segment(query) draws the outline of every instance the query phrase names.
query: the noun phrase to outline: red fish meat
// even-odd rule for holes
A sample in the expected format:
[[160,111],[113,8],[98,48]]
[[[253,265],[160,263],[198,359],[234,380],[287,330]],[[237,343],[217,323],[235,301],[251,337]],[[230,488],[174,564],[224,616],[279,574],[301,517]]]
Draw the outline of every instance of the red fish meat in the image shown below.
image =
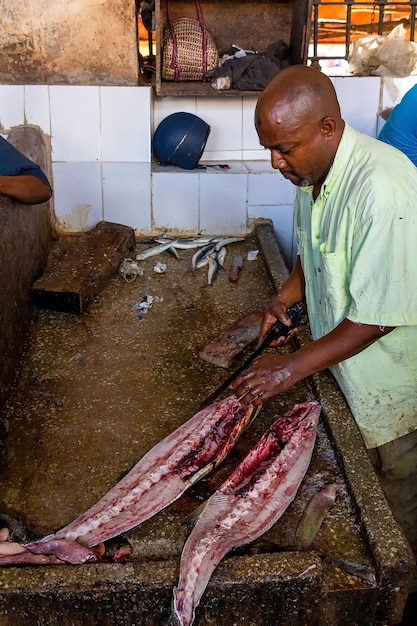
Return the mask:
[[277,419],[260,440],[229,477],[208,500],[194,528],[186,541],[181,555],[179,579],[174,594],[172,621],[182,626],[189,626],[193,623],[195,611],[213,572],[219,562],[231,549],[253,541],[272,527],[294,499],[310,463],[316,437],[318,420],[321,408],[317,402],[306,402],[297,405],[289,412]]
[[[131,529],[153,516],[176,500],[191,486],[221,463],[232,448],[241,434],[259,411],[251,406],[240,406],[235,397],[232,395],[200,411],[147,452],[125,477],[91,508],[66,526],[52,534],[24,545],[26,549],[38,554],[40,550],[54,554],[58,544],[63,551],[63,541],[68,540],[68,552],[71,553],[76,542],[88,548],[113,538]],[[74,562],[65,550],[66,562]],[[11,564],[0,557],[0,565]],[[62,540],[59,545],[55,540]]]

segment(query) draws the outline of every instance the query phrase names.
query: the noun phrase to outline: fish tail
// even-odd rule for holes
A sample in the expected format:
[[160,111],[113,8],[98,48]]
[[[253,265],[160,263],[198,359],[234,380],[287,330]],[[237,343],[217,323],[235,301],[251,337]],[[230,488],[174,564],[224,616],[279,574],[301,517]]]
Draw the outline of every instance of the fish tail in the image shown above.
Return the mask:
[[176,586],[173,591],[173,596],[171,618],[169,619],[173,620],[170,624],[170,626],[190,626],[193,624],[195,616],[195,612],[191,595],[184,590],[180,591]]

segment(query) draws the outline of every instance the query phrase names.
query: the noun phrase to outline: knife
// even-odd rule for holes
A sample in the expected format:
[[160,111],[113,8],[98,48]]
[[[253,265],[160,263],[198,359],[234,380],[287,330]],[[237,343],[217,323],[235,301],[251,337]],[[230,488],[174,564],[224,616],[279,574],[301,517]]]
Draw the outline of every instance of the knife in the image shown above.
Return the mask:
[[287,309],[287,314],[291,321],[291,326],[286,326],[278,320],[272,327],[261,343],[247,359],[223,382],[203,401],[198,410],[199,411],[207,407],[214,402],[223,391],[228,388],[231,382],[243,371],[247,368],[254,359],[258,356],[276,339],[281,336],[287,336],[291,330],[299,326],[306,314],[304,303],[300,302]]

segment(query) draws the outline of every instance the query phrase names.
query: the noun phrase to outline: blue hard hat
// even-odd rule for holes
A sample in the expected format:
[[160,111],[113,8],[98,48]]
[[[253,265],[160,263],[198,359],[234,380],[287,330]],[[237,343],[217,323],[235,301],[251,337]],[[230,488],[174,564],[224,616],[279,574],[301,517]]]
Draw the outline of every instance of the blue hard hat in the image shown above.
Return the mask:
[[210,126],[203,120],[199,117],[193,114],[185,112],[177,112],[166,117],[158,126],[153,137],[153,153],[157,161],[162,165],[173,164],[189,170],[193,169],[197,166],[205,147],[210,131]]

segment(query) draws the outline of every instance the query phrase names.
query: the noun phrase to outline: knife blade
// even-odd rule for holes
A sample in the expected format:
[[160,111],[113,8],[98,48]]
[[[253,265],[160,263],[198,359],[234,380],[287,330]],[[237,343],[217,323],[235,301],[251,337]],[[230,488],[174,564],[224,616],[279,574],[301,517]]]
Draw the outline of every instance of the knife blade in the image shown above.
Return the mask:
[[232,381],[251,364],[251,362],[265,350],[272,342],[280,336],[287,336],[291,330],[300,325],[306,314],[304,303],[300,302],[287,309],[287,314],[291,321],[291,326],[285,326],[282,322],[278,321],[272,326],[270,332],[266,335],[261,343],[245,361],[225,380],[203,401],[198,410],[199,411],[206,408],[216,400],[223,391],[227,389]]

